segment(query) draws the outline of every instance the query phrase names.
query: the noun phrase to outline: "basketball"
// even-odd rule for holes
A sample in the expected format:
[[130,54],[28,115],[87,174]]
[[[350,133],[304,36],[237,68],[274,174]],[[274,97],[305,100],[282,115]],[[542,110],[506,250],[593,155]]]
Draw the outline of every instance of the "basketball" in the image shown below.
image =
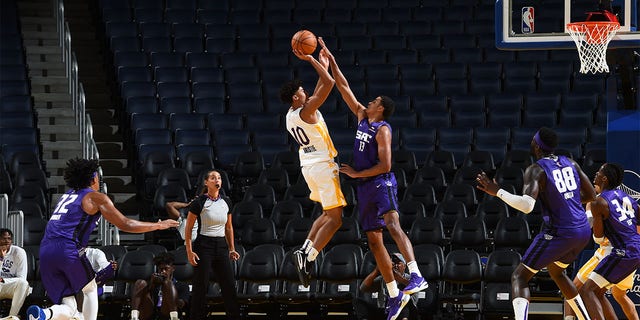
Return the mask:
[[291,42],[292,49],[296,50],[303,54],[307,55],[312,54],[315,50],[317,46],[317,40],[315,35],[311,31],[305,30],[300,30],[293,35]]

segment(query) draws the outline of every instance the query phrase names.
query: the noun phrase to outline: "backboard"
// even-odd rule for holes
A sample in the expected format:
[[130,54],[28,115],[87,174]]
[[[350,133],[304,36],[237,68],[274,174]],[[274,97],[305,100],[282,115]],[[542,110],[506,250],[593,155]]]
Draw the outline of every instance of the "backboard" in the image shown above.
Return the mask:
[[[567,23],[586,20],[586,12],[598,11],[598,0],[496,0],[495,11],[496,47],[505,50],[568,49],[575,49],[576,45],[567,32],[566,27]],[[612,0],[613,11],[617,14],[621,27],[609,45],[609,48],[640,48],[640,37],[638,0]]]

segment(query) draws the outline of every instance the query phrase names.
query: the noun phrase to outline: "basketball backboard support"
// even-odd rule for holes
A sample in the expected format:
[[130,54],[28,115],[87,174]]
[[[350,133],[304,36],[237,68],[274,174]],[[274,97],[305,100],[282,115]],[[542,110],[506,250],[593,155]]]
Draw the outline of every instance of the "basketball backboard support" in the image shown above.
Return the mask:
[[[566,25],[571,22],[585,21],[587,12],[598,10],[598,0],[496,0],[495,13],[496,47],[505,50],[521,50],[576,49],[575,43],[567,32]],[[638,0],[613,0],[612,4],[614,11],[618,16],[621,27],[609,44],[609,48],[640,48],[640,37]]]

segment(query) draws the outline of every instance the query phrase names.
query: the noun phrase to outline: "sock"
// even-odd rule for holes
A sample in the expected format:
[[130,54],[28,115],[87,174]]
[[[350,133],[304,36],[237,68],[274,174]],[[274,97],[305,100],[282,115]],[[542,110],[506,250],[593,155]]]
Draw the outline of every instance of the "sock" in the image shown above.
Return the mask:
[[311,247],[310,246],[309,252],[307,254],[307,260],[311,262],[315,260],[319,253],[315,248]]
[[95,320],[97,319],[99,303],[97,289],[97,285],[95,279],[91,281],[82,289],[84,298],[83,301],[82,314],[85,320]]
[[393,298],[397,297],[399,294],[399,289],[398,289],[396,281],[395,280],[387,283],[386,282],[386,286],[390,297]]
[[170,320],[179,320],[178,316],[178,312],[176,311],[172,311],[168,314],[170,315]]
[[47,309],[43,309],[45,313],[45,316],[48,312],[51,316],[46,319],[56,320],[71,319],[77,312],[77,304],[76,300],[74,296],[68,296],[63,298],[62,299],[62,304],[58,304],[54,305]]
[[514,309],[515,316],[515,320],[527,320],[528,318],[528,311],[529,301],[526,299],[521,297],[517,297],[512,300],[512,304]]
[[416,261],[411,261],[407,263],[407,267],[408,267],[410,273],[414,273],[421,277],[422,276],[419,269],[417,264]]
[[577,296],[571,299],[568,299],[567,302],[576,315],[576,318],[580,320],[590,320],[590,318],[586,310],[586,308],[579,294]]
[[564,320],[575,320],[575,317],[573,316],[566,316],[565,315]]
[[139,317],[139,311],[137,310],[131,310],[131,319],[133,320],[137,320]]
[[306,254],[308,254],[308,252],[313,245],[313,243],[310,239],[306,239],[301,248],[302,251]]

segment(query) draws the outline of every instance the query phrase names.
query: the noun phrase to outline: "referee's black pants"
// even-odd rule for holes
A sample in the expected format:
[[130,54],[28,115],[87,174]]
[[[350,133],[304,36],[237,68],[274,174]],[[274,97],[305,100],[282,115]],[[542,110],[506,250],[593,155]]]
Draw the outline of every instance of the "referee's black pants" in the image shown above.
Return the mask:
[[239,305],[237,299],[234,274],[232,269],[228,246],[224,237],[210,237],[198,235],[193,245],[193,250],[199,257],[198,265],[194,267],[194,274],[192,282],[192,291],[191,300],[190,319],[195,320],[206,319],[207,313],[207,297],[206,297],[212,270],[215,275],[215,279],[219,284],[224,302],[227,319],[240,319]]

